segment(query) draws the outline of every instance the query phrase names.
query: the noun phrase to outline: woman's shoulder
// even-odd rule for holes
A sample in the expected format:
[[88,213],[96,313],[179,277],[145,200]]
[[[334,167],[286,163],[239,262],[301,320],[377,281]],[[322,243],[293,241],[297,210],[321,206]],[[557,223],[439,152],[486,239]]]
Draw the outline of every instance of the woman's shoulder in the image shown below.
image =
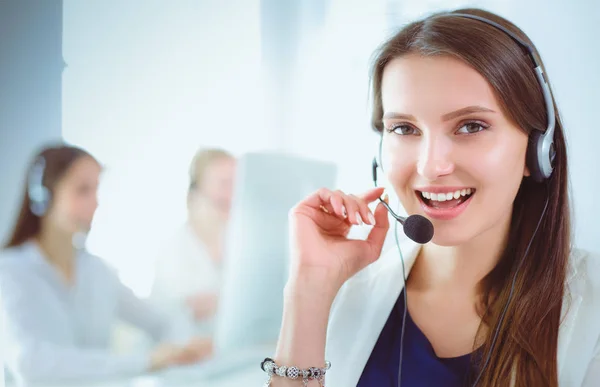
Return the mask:
[[[596,362],[595,358],[600,354],[600,255],[595,252],[578,248],[572,248],[570,256],[566,280],[567,286],[562,310],[561,325],[561,332],[559,336],[559,352],[558,357],[561,368],[561,384],[570,385],[580,385],[586,374],[590,372],[590,366]],[[598,385],[598,379],[593,383],[586,382],[585,385]],[[592,369],[593,374],[598,372]]]
[[42,263],[36,246],[31,242],[26,242],[18,246],[6,248],[0,251],[0,286],[3,291],[9,288],[15,288],[22,289],[32,287],[37,281],[36,274],[39,268]]
[[[45,261],[41,252],[34,242],[29,241],[20,245],[6,248],[0,251],[0,274],[13,275],[20,273],[32,273],[36,267],[47,266]],[[78,257],[86,266],[91,268],[96,271],[101,271],[110,272],[111,269],[107,263],[97,256],[90,253],[87,250],[83,249],[78,252]]]
[[571,250],[571,256],[570,258],[575,261],[593,259],[597,260],[600,259],[600,253],[586,249],[575,247],[574,246]]
[[25,268],[30,266],[36,262],[36,257],[37,251],[32,242],[26,242],[20,245],[8,247],[0,250],[0,268],[7,270],[17,270],[20,268]]
[[569,264],[567,274],[567,281],[570,283],[584,283],[588,285],[591,285],[594,290],[600,292],[600,254],[589,250],[578,248],[572,248],[569,260]]
[[[592,318],[594,321],[592,325],[597,325],[600,321],[600,255],[592,251],[574,248],[571,251],[566,278],[566,289],[564,302],[570,306],[564,309],[565,313],[572,311],[571,304],[580,305],[587,310],[593,311],[593,313],[581,314],[575,314],[581,317]],[[590,325],[589,321],[586,325]]]

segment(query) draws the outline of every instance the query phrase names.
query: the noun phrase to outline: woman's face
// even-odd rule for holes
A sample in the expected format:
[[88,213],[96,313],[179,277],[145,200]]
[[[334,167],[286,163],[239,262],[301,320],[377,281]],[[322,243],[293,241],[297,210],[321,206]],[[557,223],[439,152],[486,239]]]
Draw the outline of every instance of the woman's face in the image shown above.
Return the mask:
[[51,204],[47,216],[55,226],[67,233],[85,232],[90,229],[94,215],[98,205],[97,196],[99,182],[101,171],[101,166],[93,159],[89,157],[82,157],[74,162],[64,176],[59,180],[54,188]]
[[199,185],[198,193],[201,197],[206,199],[211,205],[224,214],[228,214],[230,210],[232,199],[235,175],[236,163],[233,158],[227,158],[223,157],[213,161],[204,172],[203,178]]
[[421,214],[432,221],[435,231],[433,243],[448,246],[460,245],[490,230],[507,228],[510,221],[513,203],[524,175],[529,173],[525,165],[528,137],[522,130],[514,125],[502,111],[490,85],[477,71],[458,59],[444,56],[428,57],[409,55],[392,60],[385,68],[382,79],[383,131],[383,165],[388,178],[408,214]]

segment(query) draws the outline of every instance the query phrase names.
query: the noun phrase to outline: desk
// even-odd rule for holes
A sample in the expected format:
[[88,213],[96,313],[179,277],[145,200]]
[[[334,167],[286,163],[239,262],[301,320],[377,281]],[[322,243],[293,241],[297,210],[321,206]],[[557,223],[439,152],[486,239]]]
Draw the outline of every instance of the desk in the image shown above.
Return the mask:
[[256,365],[230,374],[226,376],[211,378],[202,378],[195,380],[188,375],[178,375],[177,372],[173,372],[168,375],[162,376],[142,376],[126,380],[112,382],[92,385],[95,387],[189,387],[253,387],[251,386],[261,387],[266,380],[266,376]]
[[[218,356],[196,365],[177,367],[158,372],[150,373],[134,377],[99,381],[85,381],[65,383],[49,383],[30,385],[25,387],[251,387],[255,386],[262,387],[267,378],[265,373],[260,369],[260,363],[266,354],[273,353],[275,349],[274,345],[260,345],[235,352],[225,356]],[[7,382],[5,387],[17,387],[14,383]]]
[[[88,384],[78,383],[77,387],[252,387],[254,386],[259,387],[263,386],[267,376],[256,366],[240,369],[227,375],[228,376],[201,378],[195,380],[188,374],[184,372],[180,374],[173,371],[166,375],[148,375],[131,378]],[[60,385],[36,385],[36,387],[58,387]],[[14,384],[8,383],[5,387],[14,387]],[[60,387],[65,387],[62,383]]]
[[249,387],[253,386],[262,387],[267,378],[265,374],[259,367],[259,363],[257,363],[228,373],[205,377],[194,377],[193,373],[189,374],[184,371],[172,370],[167,374],[149,378],[138,378],[131,384],[123,386],[114,386],[117,387],[215,387]]

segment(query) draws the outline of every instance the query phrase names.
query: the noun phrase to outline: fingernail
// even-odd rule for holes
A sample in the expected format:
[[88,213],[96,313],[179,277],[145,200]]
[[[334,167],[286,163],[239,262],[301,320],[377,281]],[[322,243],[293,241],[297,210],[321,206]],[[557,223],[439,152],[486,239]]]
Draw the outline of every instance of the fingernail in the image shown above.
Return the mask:
[[357,225],[362,225],[364,224],[361,216],[357,211],[356,216],[356,222],[359,224]]
[[371,225],[375,225],[376,221],[374,215],[370,212],[369,211],[368,218]]
[[342,214],[345,219],[347,216],[347,212],[345,206],[342,206]]
[[383,198],[384,201],[388,204],[389,204],[389,197],[387,193],[386,193]]

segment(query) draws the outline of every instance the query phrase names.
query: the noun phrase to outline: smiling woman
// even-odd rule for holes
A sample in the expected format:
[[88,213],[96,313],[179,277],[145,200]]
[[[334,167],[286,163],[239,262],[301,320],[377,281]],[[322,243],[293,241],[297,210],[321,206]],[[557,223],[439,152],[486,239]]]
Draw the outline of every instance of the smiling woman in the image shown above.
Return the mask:
[[[567,165],[562,125],[549,94],[550,106],[545,105],[544,93],[533,69],[540,61],[531,43],[514,25],[492,14],[476,10],[456,11],[484,18],[484,22],[444,13],[408,26],[383,48],[375,67],[374,82],[375,107],[372,122],[382,136],[384,158],[388,164],[388,178],[408,213],[422,213],[431,218],[435,229],[434,243],[423,247],[412,269],[404,291],[413,302],[407,306],[411,318],[429,340],[439,358],[454,358],[470,353],[479,370],[477,380],[487,386],[509,383],[515,358],[531,358],[533,363],[548,367],[543,370],[520,362],[519,382],[528,385],[554,385],[556,376],[555,357],[563,287],[554,287],[548,292],[549,283],[564,283],[570,244],[568,200],[565,177]],[[538,161],[528,146],[545,128],[551,128],[557,153],[554,174],[543,184],[529,178]],[[412,115],[411,120],[388,119],[388,111]],[[443,306],[448,300],[443,293],[457,293],[452,311]],[[550,246],[547,237],[535,237],[541,223],[541,229],[556,237]],[[542,337],[532,333],[531,321],[544,327]],[[453,198],[458,190],[472,193],[465,201]],[[443,326],[437,322],[440,309],[448,319]],[[429,193],[430,198],[424,201],[422,192]],[[505,323],[506,312],[513,324]],[[482,50],[484,39],[488,50]],[[465,367],[466,375],[474,373]],[[538,272],[541,264],[547,269]],[[519,338],[512,342],[505,337]]]
[[[327,373],[327,384],[345,386],[551,386],[597,386],[600,382],[600,261],[590,253],[572,248],[567,171],[567,154],[562,122],[555,106],[545,69],[532,42],[518,27],[497,15],[478,9],[466,9],[436,14],[408,24],[381,46],[372,68],[373,128],[381,137],[379,162],[407,214],[429,217],[435,231],[432,241],[423,245],[397,239],[396,249],[380,254],[389,225],[385,206],[379,204],[372,213],[368,204],[378,199],[383,190],[375,188],[359,196],[323,189],[299,203],[291,214],[293,269],[287,286],[282,330],[275,360],[266,362],[275,387],[293,386],[281,377],[294,378],[280,366],[314,367],[304,378],[322,381]],[[347,238],[349,226],[370,218],[371,212],[375,219],[366,241]]]
[[[434,220],[443,220],[443,223],[435,223],[435,243],[442,245],[458,245],[472,238],[475,233],[494,228],[506,229],[510,222],[510,207],[523,179],[528,173],[524,161],[527,148],[527,134],[506,115],[486,79],[465,62],[450,56],[438,57],[426,57],[418,55],[407,55],[389,61],[382,76],[383,140],[383,162],[391,184],[403,182],[403,186],[394,186],[408,213],[423,212]],[[454,199],[454,193],[464,191],[466,200]],[[490,216],[483,218],[478,215],[484,209]],[[467,190],[472,194],[466,198]]]

